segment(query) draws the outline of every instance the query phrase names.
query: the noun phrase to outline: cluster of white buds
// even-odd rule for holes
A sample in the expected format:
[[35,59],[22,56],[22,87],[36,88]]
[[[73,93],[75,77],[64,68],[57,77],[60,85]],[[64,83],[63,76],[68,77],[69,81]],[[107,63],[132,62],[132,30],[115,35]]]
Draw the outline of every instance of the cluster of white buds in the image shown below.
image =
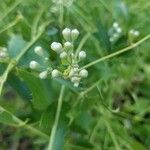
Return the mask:
[[8,53],[7,48],[3,47],[0,47],[0,60],[3,60],[7,58],[8,57]]
[[111,29],[110,29],[109,33],[110,39],[109,38],[110,42],[114,42],[115,41],[120,37],[122,33],[122,29],[119,24],[118,22],[114,22]]
[[141,34],[140,33],[138,30],[132,29],[129,31],[129,36],[136,37],[137,37]]
[[80,69],[78,63],[82,60],[86,58],[86,52],[82,50],[82,51],[74,53],[74,46],[73,42],[77,39],[79,35],[79,31],[76,29],[71,30],[70,28],[65,28],[62,32],[63,37],[65,40],[64,44],[62,45],[61,43],[57,42],[53,42],[51,45],[51,49],[56,52],[59,56],[62,62],[66,67],[67,68],[63,70],[59,70],[55,69],[51,71],[52,78],[62,77],[65,79],[70,79],[70,80],[76,88],[77,87],[78,87],[80,82],[82,78],[86,78],[88,75],[88,71],[84,69]]
[[[45,57],[43,48],[41,46],[37,46],[34,48],[34,52],[39,56],[43,58],[45,62],[46,61],[47,62],[48,61],[48,57]],[[37,61],[33,60],[31,61],[30,62],[29,67],[34,70],[37,70],[41,68],[41,66]],[[49,68],[47,68],[47,69],[39,73],[39,78],[42,79],[46,79],[48,75],[49,71]]]

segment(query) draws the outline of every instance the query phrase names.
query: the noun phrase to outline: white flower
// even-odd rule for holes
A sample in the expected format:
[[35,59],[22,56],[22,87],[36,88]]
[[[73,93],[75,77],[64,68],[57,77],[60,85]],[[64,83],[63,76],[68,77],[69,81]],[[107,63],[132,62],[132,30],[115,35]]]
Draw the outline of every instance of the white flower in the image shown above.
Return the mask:
[[7,53],[5,51],[1,51],[0,54],[0,58],[6,58],[7,57]]
[[73,29],[71,32],[71,36],[73,41],[77,39],[79,35],[79,31],[77,29]]
[[61,54],[60,52],[60,58],[63,59],[67,57],[67,54],[64,50]]
[[39,63],[35,61],[31,61],[29,65],[30,68],[33,69],[37,69],[39,67]]
[[121,31],[123,30],[119,27],[115,29],[117,30],[116,31],[119,33],[123,32]]
[[34,51],[37,55],[42,56],[43,54],[43,48],[40,46],[36,46],[34,50]]
[[62,47],[61,43],[57,42],[53,42],[51,45],[51,49],[58,53],[60,53],[62,51]]
[[84,51],[80,51],[79,54],[79,59],[83,59],[86,58],[86,52]]
[[114,22],[113,25],[114,28],[118,28],[119,26],[120,25],[116,22]]
[[79,82],[75,82],[74,85],[74,87],[78,87],[79,86]]
[[53,79],[54,78],[55,78],[59,76],[60,74],[60,72],[56,69],[54,69],[51,74]]
[[140,32],[139,34],[139,31],[134,31],[134,36],[139,36]]
[[119,34],[118,33],[114,33],[113,36],[114,39],[119,37]]
[[134,33],[134,29],[131,29],[129,32],[129,34],[133,35]]
[[69,50],[73,47],[72,43],[67,41],[67,42],[64,43],[64,48],[67,50]]
[[62,32],[63,36],[65,40],[70,41],[71,35],[71,29],[67,28],[65,28]]
[[80,76],[84,78],[86,78],[88,75],[88,71],[86,69],[82,69],[79,73]]
[[132,29],[129,31],[129,34],[136,37],[140,35],[139,31]]
[[44,71],[40,73],[39,76],[40,79],[46,79],[48,75],[48,72],[46,71]]

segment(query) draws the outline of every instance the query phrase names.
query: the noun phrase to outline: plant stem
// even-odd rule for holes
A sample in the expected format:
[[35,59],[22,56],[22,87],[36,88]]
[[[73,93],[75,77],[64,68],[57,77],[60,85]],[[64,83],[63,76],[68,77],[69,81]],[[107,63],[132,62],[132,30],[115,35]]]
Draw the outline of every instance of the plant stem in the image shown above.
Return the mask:
[[53,150],[53,146],[55,138],[56,132],[58,125],[60,115],[62,106],[63,99],[65,88],[65,87],[66,86],[62,85],[59,97],[58,102],[57,108],[56,112],[55,119],[52,129],[50,138],[48,148],[47,150]]
[[6,9],[6,12],[2,13],[5,14],[0,18],[0,22],[1,21],[11,12],[24,0],[17,0],[11,7]]
[[49,139],[49,136],[37,129],[28,124],[25,124],[28,122],[24,121],[23,121],[13,114],[4,108],[5,107],[0,106],[0,115],[4,112],[5,112],[9,115],[10,115],[13,120],[16,124],[8,124],[15,127],[24,127],[24,128],[29,130],[33,133],[42,137],[46,139]]
[[80,43],[75,53],[75,57],[76,59],[79,52],[88,38],[90,35],[90,33],[87,33],[83,38]]
[[121,54],[134,48],[141,44],[145,41],[149,39],[150,38],[150,34],[148,35],[139,41],[127,47],[120,50],[109,55],[105,56],[90,63],[82,67],[81,69],[87,68],[92,66],[107,59],[108,59]]
[[108,121],[106,120],[104,120],[109,133],[116,148],[116,150],[121,150],[120,146],[119,145],[115,135]]
[[18,23],[18,19],[16,19],[16,20],[12,22],[7,25],[6,24],[4,28],[0,30],[0,34],[4,32],[10,28],[14,26]]
[[30,43],[29,41],[29,43],[17,56],[14,60],[11,60],[7,67],[5,71],[0,78],[0,95],[2,94],[2,90],[3,86],[7,79],[9,72],[15,67],[22,57],[29,49],[39,38],[43,33],[45,29],[45,27],[46,27],[48,23],[44,23],[42,27],[41,25],[41,30],[39,32],[31,41]]

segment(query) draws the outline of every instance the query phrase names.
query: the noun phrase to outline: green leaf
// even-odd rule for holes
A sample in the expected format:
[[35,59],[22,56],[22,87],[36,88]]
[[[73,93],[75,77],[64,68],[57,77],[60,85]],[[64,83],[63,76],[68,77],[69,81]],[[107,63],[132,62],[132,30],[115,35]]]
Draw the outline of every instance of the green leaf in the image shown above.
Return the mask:
[[49,81],[45,80],[41,80],[37,77],[28,72],[21,70],[19,70],[19,74],[24,81],[25,81],[32,93],[33,99],[32,101],[33,105],[36,109],[43,110],[47,108],[47,106],[51,104],[52,102],[52,97],[50,85],[51,83]]
[[8,51],[9,55],[11,58],[15,58],[21,51],[26,45],[27,43],[28,42],[24,41],[21,35],[12,35],[8,43]]

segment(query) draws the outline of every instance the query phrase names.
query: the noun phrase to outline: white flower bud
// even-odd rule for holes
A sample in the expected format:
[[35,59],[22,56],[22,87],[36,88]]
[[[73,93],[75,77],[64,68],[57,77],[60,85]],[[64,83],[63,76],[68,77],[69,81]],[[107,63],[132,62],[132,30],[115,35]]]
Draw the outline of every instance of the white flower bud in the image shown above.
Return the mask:
[[5,51],[1,51],[0,54],[0,58],[6,58],[7,57],[7,53]]
[[140,32],[139,34],[139,31],[134,31],[134,36],[139,36]]
[[60,52],[60,58],[63,59],[67,57],[67,54],[64,50],[61,54]]
[[79,59],[83,59],[86,58],[86,52],[84,51],[80,51],[79,54]]
[[112,37],[108,40],[111,42],[115,41],[114,40],[114,38]]
[[73,68],[74,73],[78,73],[79,69],[80,68],[75,67],[77,68]]
[[53,42],[51,45],[51,49],[58,53],[60,53],[62,51],[62,47],[61,43],[57,42]]
[[45,57],[44,60],[47,61],[50,59],[47,57]]
[[60,73],[57,69],[54,69],[51,74],[52,76],[52,78],[56,78],[59,77]]
[[37,69],[39,67],[39,63],[35,61],[31,61],[29,65],[30,68],[33,69]]
[[79,86],[79,82],[75,82],[77,83],[74,83],[74,87],[78,87]]
[[71,36],[73,41],[77,39],[79,35],[79,31],[77,29],[73,29],[71,32]]
[[119,37],[119,34],[118,33],[114,33],[113,36],[114,40],[115,39]]
[[114,22],[113,25],[114,28],[118,28],[119,26],[120,25],[116,22]]
[[2,47],[2,51],[5,52],[7,52],[7,48],[6,47]]
[[43,48],[40,46],[36,46],[34,50],[34,51],[37,55],[42,56],[43,54]]
[[80,71],[79,74],[81,77],[86,78],[88,75],[88,71],[85,69],[84,69]]
[[62,32],[63,36],[65,40],[70,41],[71,37],[71,29],[67,28],[65,28]]
[[71,82],[76,83],[76,82],[80,82],[80,78],[76,77],[72,77],[71,80]]
[[64,47],[67,51],[68,50],[72,49],[73,46],[72,43],[67,41],[67,42],[64,43]]
[[44,71],[40,73],[39,76],[40,79],[46,79],[48,75],[48,72],[46,71]]
[[119,27],[117,28],[116,29],[117,33],[121,33],[122,31],[123,30]]
[[129,34],[133,35],[134,33],[134,29],[131,29],[129,32]]

